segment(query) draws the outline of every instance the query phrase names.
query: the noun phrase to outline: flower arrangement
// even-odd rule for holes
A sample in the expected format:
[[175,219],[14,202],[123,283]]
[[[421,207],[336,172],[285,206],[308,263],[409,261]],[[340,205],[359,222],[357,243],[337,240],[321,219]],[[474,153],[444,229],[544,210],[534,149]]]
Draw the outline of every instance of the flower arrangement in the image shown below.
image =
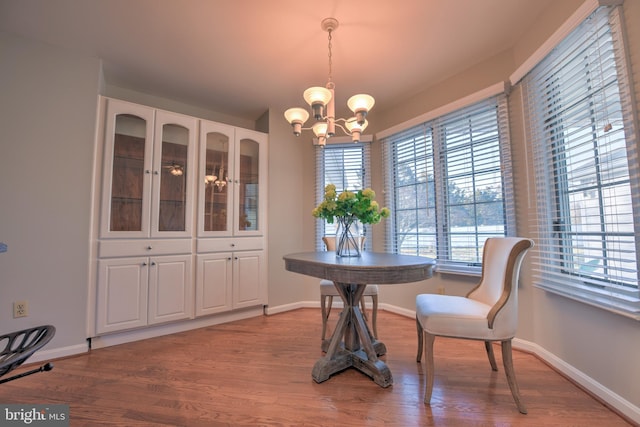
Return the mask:
[[381,208],[375,200],[375,192],[369,188],[355,192],[345,190],[338,195],[334,184],[328,184],[325,188],[324,200],[312,211],[313,217],[325,219],[329,224],[337,220],[338,225],[336,235],[336,253],[340,256],[360,256],[361,246],[361,239],[359,235],[358,222],[365,224],[376,224],[383,218],[389,217],[391,211],[385,207]]
[[387,207],[380,208],[378,202],[375,201],[375,192],[370,188],[354,192],[348,191],[344,191],[337,196],[335,184],[328,184],[325,188],[324,200],[313,210],[313,216],[317,218],[323,218],[329,223],[333,223],[335,218],[344,218],[358,221],[364,224],[377,224],[382,218],[386,218],[390,216],[390,211]]

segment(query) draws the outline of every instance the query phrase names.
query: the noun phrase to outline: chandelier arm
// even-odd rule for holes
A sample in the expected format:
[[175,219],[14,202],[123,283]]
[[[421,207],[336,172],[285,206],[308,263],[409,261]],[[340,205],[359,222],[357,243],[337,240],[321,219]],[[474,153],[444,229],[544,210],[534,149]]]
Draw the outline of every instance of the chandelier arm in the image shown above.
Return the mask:
[[[341,129],[345,134],[349,135],[353,134],[351,132],[346,129],[341,125],[337,123],[334,124]],[[340,120],[346,120],[344,119],[337,119]]]

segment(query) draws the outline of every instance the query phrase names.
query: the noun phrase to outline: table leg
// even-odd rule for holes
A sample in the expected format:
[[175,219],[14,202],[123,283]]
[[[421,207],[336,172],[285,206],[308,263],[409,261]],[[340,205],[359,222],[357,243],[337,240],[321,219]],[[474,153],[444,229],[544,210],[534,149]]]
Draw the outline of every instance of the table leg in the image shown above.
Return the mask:
[[318,360],[314,366],[312,373],[313,379],[319,383],[327,380],[332,375],[350,367],[357,369],[369,376],[378,384],[383,387],[389,387],[393,382],[391,372],[383,361],[379,360],[378,355],[386,354],[386,348],[383,343],[374,339],[359,308],[359,302],[367,285],[359,284],[335,283],[344,304],[344,308],[340,316],[330,340],[327,345],[325,356]]

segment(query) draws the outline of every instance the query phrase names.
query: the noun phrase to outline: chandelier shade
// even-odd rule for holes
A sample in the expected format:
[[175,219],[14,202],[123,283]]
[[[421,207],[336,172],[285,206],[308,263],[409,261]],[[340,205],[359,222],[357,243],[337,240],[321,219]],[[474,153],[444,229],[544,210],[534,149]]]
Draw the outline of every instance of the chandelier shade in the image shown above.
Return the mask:
[[365,94],[358,94],[351,97],[347,102],[349,108],[356,116],[358,124],[362,125],[369,110],[374,106],[375,102],[374,98],[369,95]]
[[294,131],[295,136],[299,136],[301,132],[302,125],[307,121],[309,117],[309,113],[305,109],[301,108],[291,108],[286,110],[284,114],[287,121],[293,125]]
[[[309,128],[302,128],[310,116],[309,112],[301,108],[291,108],[285,111],[284,115],[286,119],[292,126],[294,135],[299,136],[303,130],[312,130],[318,139],[320,145],[326,145],[326,139],[334,136],[336,127],[340,129],[346,134],[351,135],[354,142],[358,142],[362,133],[367,125],[366,116],[375,104],[374,98],[366,94],[358,94],[349,98],[347,105],[356,117],[345,119],[335,117],[335,85],[332,80],[332,32],[336,30],[339,23],[335,18],[325,18],[321,24],[321,28],[328,32],[329,68],[329,75],[326,87],[314,86],[304,91],[303,98],[311,108],[311,115],[316,122]],[[344,123],[343,127],[340,123]]]

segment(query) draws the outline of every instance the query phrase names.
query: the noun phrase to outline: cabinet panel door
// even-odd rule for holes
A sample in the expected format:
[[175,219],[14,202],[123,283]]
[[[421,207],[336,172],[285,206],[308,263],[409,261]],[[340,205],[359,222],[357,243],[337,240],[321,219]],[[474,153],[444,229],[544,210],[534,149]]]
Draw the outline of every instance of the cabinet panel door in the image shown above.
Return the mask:
[[144,326],[147,324],[148,267],[148,261],[146,257],[135,258],[100,260],[98,264],[99,275],[98,280],[97,299],[98,303],[97,312],[97,333],[111,332]]
[[191,279],[191,255],[182,255],[178,256],[154,257],[150,258],[149,273],[149,314],[148,323],[153,324],[190,318],[193,312],[193,287]]
[[106,104],[104,133],[104,175],[102,195],[101,237],[145,237],[149,235],[150,226],[149,219],[150,203],[154,110],[146,107],[122,101],[107,99]]
[[153,165],[153,189],[151,219],[151,237],[179,237],[191,235],[195,185],[196,169],[195,160],[197,119],[190,117],[158,110],[155,116],[155,123]]
[[198,179],[199,192],[198,197],[198,236],[228,236],[232,235],[233,217],[233,183],[231,179],[234,173],[233,168],[234,139],[235,131],[232,126],[206,121],[201,121],[200,132],[200,149],[199,153],[200,173]]
[[234,254],[233,262],[234,266],[233,277],[234,281],[233,292],[234,300],[233,304],[234,308],[238,308],[255,306],[263,303],[263,284],[264,253],[261,251],[252,251],[250,252],[238,252]]
[[196,301],[196,316],[200,316],[232,310],[232,253],[215,253],[217,254],[198,255],[197,260]]
[[240,236],[249,235],[261,235],[266,227],[265,220],[267,189],[266,181],[267,155],[267,138],[265,134],[244,129],[236,129],[236,146],[234,174],[233,178],[234,186],[235,211],[234,218],[234,235]]

